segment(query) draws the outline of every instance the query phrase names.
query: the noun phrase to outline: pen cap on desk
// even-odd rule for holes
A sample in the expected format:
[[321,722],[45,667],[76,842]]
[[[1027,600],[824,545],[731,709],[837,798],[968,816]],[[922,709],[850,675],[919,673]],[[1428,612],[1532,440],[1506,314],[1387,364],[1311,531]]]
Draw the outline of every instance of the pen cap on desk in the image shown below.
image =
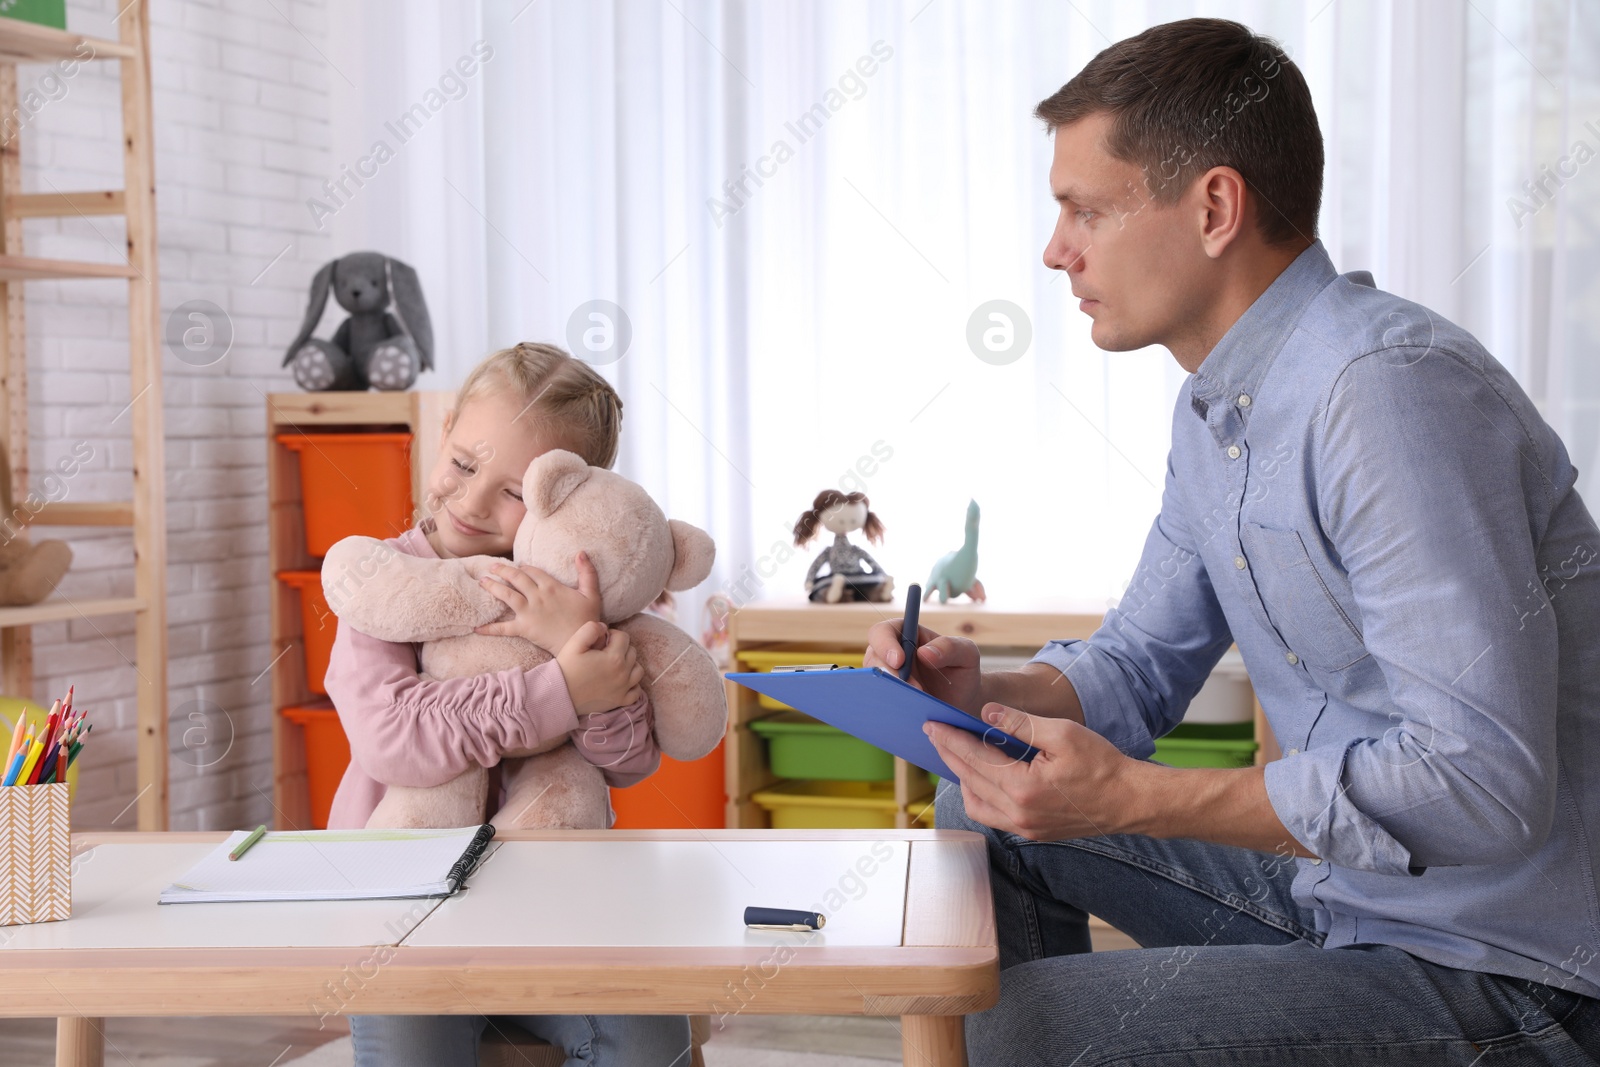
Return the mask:
[[68,786],[65,782],[0,788],[0,926],[63,920],[71,915],[71,854]]

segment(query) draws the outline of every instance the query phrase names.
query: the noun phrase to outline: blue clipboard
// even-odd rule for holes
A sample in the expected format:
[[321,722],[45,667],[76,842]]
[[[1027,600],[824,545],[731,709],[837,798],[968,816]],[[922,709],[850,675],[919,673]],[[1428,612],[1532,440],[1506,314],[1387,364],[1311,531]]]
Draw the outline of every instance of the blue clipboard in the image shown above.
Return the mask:
[[957,780],[921,728],[925,722],[938,721],[970,732],[994,747],[996,761],[1031,761],[1040,750],[922,691],[881,668],[844,668],[821,665],[815,668],[769,672],[729,672],[726,678],[779,700],[853,736],[952,781]]

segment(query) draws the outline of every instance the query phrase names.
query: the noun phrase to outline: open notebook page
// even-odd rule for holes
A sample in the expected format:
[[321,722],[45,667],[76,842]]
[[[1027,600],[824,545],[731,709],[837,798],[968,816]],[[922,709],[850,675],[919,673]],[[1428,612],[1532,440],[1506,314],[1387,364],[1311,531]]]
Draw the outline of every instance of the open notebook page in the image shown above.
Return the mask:
[[488,846],[492,826],[449,829],[270,831],[235,862],[227,856],[249,834],[239,830],[160,893],[159,903],[406,898],[449,895],[459,884],[452,871],[464,878]]

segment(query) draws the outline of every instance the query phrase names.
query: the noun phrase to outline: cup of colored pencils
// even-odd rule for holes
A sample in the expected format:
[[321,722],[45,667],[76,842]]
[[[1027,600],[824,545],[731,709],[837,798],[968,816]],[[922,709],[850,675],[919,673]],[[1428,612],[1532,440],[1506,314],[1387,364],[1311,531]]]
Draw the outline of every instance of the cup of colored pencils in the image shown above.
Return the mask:
[[73,691],[70,687],[64,699],[55,701],[42,727],[27,723],[28,715],[22,714],[12,734],[0,787],[0,807],[0,926],[68,919],[71,913],[71,865],[69,791],[65,783],[67,770],[80,751],[88,730],[83,711],[73,709]]
[[37,730],[21,714],[14,729],[0,786],[51,784],[65,781],[66,772],[77,757],[92,726],[84,721],[86,712],[73,707],[74,688],[69,686],[66,696],[54,702],[44,726]]

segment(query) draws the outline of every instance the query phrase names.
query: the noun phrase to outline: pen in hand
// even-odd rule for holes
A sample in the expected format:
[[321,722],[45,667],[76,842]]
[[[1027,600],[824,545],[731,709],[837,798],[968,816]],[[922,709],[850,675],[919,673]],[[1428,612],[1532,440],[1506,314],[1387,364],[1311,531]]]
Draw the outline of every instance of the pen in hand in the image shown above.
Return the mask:
[[900,630],[900,637],[904,658],[898,673],[899,678],[904,681],[909,681],[916,652],[920,610],[921,590],[919,585],[913,584],[907,588],[907,603]]

